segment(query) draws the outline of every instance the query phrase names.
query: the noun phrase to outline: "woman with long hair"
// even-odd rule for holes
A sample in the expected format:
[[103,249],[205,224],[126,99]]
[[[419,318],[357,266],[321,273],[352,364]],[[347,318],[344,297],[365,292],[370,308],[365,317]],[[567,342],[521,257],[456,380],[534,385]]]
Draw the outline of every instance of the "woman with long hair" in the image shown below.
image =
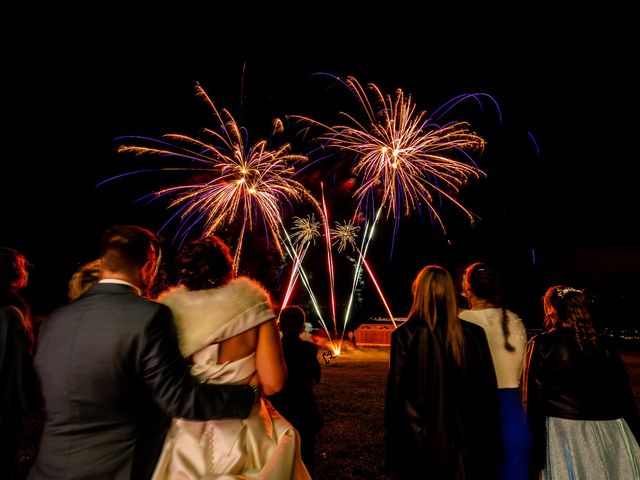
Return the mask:
[[501,454],[496,377],[485,333],[481,327],[459,319],[453,280],[445,269],[436,265],[428,265],[419,272],[413,284],[413,303],[406,322],[392,333],[390,360],[385,403],[385,427],[386,463],[399,479],[428,478],[457,479],[489,479],[495,477],[495,469]]
[[527,480],[529,473],[529,464],[531,444],[531,436],[521,400],[520,382],[522,373],[527,335],[525,327],[519,316],[505,307],[501,275],[487,264],[479,261],[468,266],[465,270],[462,283],[463,294],[469,303],[469,309],[460,311],[460,318],[482,327],[486,333],[496,373],[500,406],[500,417],[503,442],[503,460],[498,468],[497,475],[498,480]]
[[0,252],[0,478],[14,478],[17,473],[16,456],[19,438],[23,433],[22,424],[29,414],[35,411],[39,406],[38,382],[33,366],[32,352],[34,345],[33,327],[28,304],[21,295],[21,290],[26,287],[28,279],[27,260],[24,255],[11,248],[1,247]]
[[543,298],[546,331],[532,338],[527,345],[526,364],[523,380],[525,388],[526,410],[533,436],[532,462],[534,469],[541,471],[543,479],[596,478],[640,479],[640,448],[637,441],[640,430],[640,421],[628,375],[622,359],[606,338],[597,335],[583,292],[571,287],[558,285],[549,288]]

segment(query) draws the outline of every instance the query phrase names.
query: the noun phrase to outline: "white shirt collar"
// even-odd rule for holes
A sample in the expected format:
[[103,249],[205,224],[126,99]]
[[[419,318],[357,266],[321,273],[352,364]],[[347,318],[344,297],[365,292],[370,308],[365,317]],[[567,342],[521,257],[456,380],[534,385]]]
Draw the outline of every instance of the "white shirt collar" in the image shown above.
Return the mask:
[[99,283],[108,283],[121,284],[129,286],[133,288],[134,288],[138,295],[142,295],[142,290],[137,286],[129,282],[123,280],[117,279],[103,279],[98,282]]

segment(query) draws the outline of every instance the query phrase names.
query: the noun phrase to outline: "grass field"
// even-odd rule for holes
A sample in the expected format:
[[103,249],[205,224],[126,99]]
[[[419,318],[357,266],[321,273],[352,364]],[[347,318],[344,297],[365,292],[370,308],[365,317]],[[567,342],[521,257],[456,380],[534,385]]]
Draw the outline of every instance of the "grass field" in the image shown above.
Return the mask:
[[321,383],[316,388],[316,395],[326,423],[318,438],[316,469],[316,480],[391,480],[393,477],[383,472],[383,441],[384,437],[383,420],[384,397],[389,354],[389,349],[382,347],[363,347],[359,348],[343,348],[343,354],[330,360],[328,365],[323,363]]

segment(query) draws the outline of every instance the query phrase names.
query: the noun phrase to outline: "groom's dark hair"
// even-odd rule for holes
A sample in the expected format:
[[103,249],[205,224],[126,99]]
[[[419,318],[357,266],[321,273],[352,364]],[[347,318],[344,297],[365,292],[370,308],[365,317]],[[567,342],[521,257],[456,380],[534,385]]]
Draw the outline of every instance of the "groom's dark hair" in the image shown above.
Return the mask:
[[116,225],[105,231],[102,238],[100,251],[103,267],[111,271],[116,272],[127,271],[140,268],[149,260],[149,254],[154,251],[157,253],[160,243],[157,237],[150,231],[141,227],[130,225]]

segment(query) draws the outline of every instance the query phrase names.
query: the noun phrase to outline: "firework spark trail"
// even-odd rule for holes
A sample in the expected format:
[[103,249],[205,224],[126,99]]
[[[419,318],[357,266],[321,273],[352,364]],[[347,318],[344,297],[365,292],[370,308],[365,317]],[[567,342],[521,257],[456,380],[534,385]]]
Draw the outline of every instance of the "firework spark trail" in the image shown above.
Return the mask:
[[299,245],[298,250],[295,254],[294,262],[288,284],[283,301],[282,302],[281,309],[284,309],[288,304],[291,295],[294,289],[298,279],[302,261],[308,249],[308,244],[303,247]]
[[[340,346],[335,344],[331,334],[321,312],[319,304],[311,286],[305,271],[302,267],[301,262],[297,262],[298,266],[297,271],[302,282],[309,295],[315,312],[321,325],[325,331],[330,347],[334,354],[339,355],[340,351]],[[286,242],[283,243],[289,255],[296,258],[296,250],[289,234],[283,229]]]
[[380,207],[377,212],[374,221],[370,224],[368,221],[365,225],[362,242],[362,249],[358,249],[359,254],[354,271],[354,275],[350,295],[344,317],[343,328],[343,335],[349,320],[354,296],[358,281],[360,277],[362,269],[362,263],[366,256],[370,242],[373,237],[375,226],[383,209]]
[[498,117],[498,123],[502,124],[502,114],[498,102],[489,94],[481,92],[458,95],[452,98],[433,111],[428,117],[427,121],[432,122],[437,122],[446,115],[460,103],[472,100],[476,102],[481,109],[483,108],[482,98],[488,99],[492,103],[496,110]]
[[356,249],[362,259],[362,263],[363,263],[366,269],[369,274],[372,281],[390,318],[395,328],[398,328],[396,323],[393,315],[390,309],[379,284],[371,269],[368,261],[364,257],[360,250],[356,248]]
[[[290,235],[290,239],[292,244],[292,249],[296,252],[291,274],[286,292],[282,304],[281,308],[284,308],[287,304],[294,288],[299,274],[299,269],[306,254],[311,242],[315,243],[315,238],[320,235],[320,223],[316,221],[313,214],[307,218],[294,217],[294,227],[291,229],[296,232]],[[293,244],[298,244],[294,248]],[[283,231],[286,231],[283,226]]]
[[329,218],[325,200],[323,183],[321,181],[321,189],[323,218],[323,222],[325,233],[327,256],[330,290],[330,301],[332,318],[334,326],[334,334],[337,334],[336,305],[335,296],[335,291],[334,270],[332,252],[331,230],[329,227]]
[[262,219],[268,232],[279,251],[283,255],[279,227],[282,219],[281,205],[285,202],[309,200],[317,207],[317,203],[301,183],[293,179],[295,171],[291,164],[307,160],[305,156],[288,153],[291,145],[287,144],[274,150],[268,150],[266,141],[262,140],[249,147],[245,138],[247,132],[240,127],[230,112],[225,109],[218,110],[201,86],[196,84],[197,96],[202,97],[212,110],[219,123],[220,132],[204,128],[207,139],[200,139],[180,134],[168,134],[163,136],[176,144],[158,141],[158,147],[122,145],[118,152],[131,152],[137,155],[152,154],[186,159],[205,165],[196,169],[184,168],[201,172],[207,178],[193,183],[164,188],[155,193],[156,198],[167,196],[172,198],[168,208],[178,208],[180,223],[177,235],[185,236],[196,223],[204,222],[203,235],[212,234],[223,225],[232,223],[238,215],[242,215],[242,224],[233,268],[237,272],[245,231],[252,230],[258,216]]

